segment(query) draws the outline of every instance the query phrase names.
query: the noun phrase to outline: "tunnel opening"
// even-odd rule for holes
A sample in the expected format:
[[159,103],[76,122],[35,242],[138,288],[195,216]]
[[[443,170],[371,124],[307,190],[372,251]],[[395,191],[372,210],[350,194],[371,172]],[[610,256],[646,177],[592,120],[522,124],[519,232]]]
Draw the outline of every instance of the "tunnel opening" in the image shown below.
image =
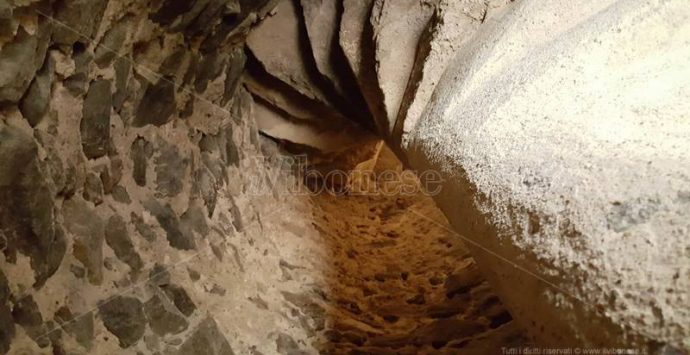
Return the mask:
[[327,318],[321,350],[330,353],[433,353],[438,352],[489,353],[500,352],[502,348],[529,344],[529,339],[503,306],[480,271],[462,240],[451,228],[432,198],[433,193],[439,193],[438,182],[427,176],[426,186],[418,174],[406,169],[384,142],[374,141],[334,155],[319,157],[314,164],[306,164],[303,175],[312,206],[312,222],[324,244],[329,265],[326,275],[327,290],[324,296]]

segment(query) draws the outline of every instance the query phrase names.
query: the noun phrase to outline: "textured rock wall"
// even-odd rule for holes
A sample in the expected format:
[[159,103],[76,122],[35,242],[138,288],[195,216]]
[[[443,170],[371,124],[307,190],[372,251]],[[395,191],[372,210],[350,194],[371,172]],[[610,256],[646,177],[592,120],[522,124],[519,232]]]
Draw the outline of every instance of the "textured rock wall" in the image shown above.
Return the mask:
[[[275,353],[279,347],[295,353],[315,340],[312,322],[297,308],[286,307],[283,292],[299,295],[302,284],[318,284],[306,272],[297,283],[279,283],[285,265],[298,264],[296,248],[308,250],[310,243],[296,241],[300,236],[270,225],[271,213],[281,212],[301,226],[310,224],[297,212],[307,204],[300,199],[287,200],[276,193],[287,183],[268,179],[281,164],[275,149],[261,144],[254,121],[252,96],[237,84],[244,67],[243,37],[248,27],[272,5],[251,1],[119,1],[115,0],[1,1],[0,9],[0,353],[25,354],[200,354]],[[272,182],[258,193],[252,186],[264,181]]]

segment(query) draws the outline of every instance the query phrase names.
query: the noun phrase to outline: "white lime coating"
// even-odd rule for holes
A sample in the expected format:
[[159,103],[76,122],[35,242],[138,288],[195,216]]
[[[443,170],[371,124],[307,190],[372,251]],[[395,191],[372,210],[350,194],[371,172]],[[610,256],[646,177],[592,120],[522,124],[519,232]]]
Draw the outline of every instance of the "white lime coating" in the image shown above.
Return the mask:
[[549,1],[523,0],[504,16],[492,19],[446,71],[412,136],[408,154],[413,165],[440,168],[447,178],[447,193],[437,199],[451,222],[460,231],[509,262],[477,248],[477,261],[490,271],[502,297],[517,318],[542,340],[555,344],[639,344],[652,342],[690,349],[690,136],[690,8],[685,1]]

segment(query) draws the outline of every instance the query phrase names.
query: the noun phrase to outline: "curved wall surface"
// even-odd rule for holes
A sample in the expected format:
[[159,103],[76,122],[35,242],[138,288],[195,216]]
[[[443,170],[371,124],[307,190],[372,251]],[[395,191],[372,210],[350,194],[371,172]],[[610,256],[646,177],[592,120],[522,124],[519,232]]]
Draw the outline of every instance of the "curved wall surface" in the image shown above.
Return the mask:
[[518,2],[508,13],[487,23],[448,67],[422,117],[411,132],[406,154],[413,168],[441,170],[445,180],[445,191],[436,199],[454,227],[472,241],[476,257],[517,319],[538,338],[555,345],[644,345],[654,349],[688,348],[690,336],[690,275],[687,264],[690,257],[690,99],[690,21],[690,9],[685,1],[544,1]]

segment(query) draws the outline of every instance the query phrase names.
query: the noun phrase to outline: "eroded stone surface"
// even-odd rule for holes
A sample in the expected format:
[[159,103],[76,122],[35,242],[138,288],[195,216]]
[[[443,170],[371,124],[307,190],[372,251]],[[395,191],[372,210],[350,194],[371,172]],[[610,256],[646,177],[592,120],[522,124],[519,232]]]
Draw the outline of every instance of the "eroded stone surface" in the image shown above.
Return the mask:
[[194,355],[233,355],[234,353],[229,343],[220,330],[215,320],[209,317],[203,320],[184,343],[180,347],[178,351],[179,355],[187,354]]
[[340,31],[340,45],[346,57],[351,70],[354,74],[364,99],[374,120],[374,125],[379,132],[385,132],[388,124],[387,116],[384,104],[384,97],[378,82],[376,59],[376,48],[373,25],[370,20],[372,13],[374,0],[344,0]]
[[207,89],[209,81],[215,78],[217,78],[224,69],[227,63],[228,55],[224,53],[213,52],[201,58],[195,78],[194,88],[199,92],[203,92]]
[[14,29],[13,13],[13,8],[7,0],[2,0],[0,3],[0,36],[8,36],[12,34]]
[[162,2],[157,11],[150,16],[152,20],[158,22],[162,24],[167,25],[171,24],[177,17],[182,15],[193,8],[193,2],[177,0],[169,0]]
[[99,26],[109,0],[70,0],[59,3],[55,12],[55,18],[58,23],[54,26],[53,41],[59,44],[67,45],[71,46],[74,42],[81,41],[88,43],[93,37]]
[[0,304],[0,352],[5,353],[10,349],[11,343],[15,333],[15,326],[14,322],[12,318],[11,311],[6,304]]
[[[206,237],[210,230],[208,225],[206,216],[204,215],[203,208],[198,204],[194,204],[187,209],[181,216],[180,219],[182,227],[191,233],[192,231],[198,233],[202,237]],[[212,216],[208,217],[212,219]]]
[[112,195],[113,199],[118,202],[125,204],[128,204],[132,202],[130,197],[127,191],[124,187],[118,185],[113,188]]
[[[43,63],[43,59],[45,55],[45,45],[43,37],[39,34],[30,34],[24,28],[20,26],[12,42],[4,44],[0,53],[0,67],[3,69],[0,72],[0,102],[10,102],[15,103],[19,101],[30,84],[37,68]],[[33,65],[38,60],[39,64]]]
[[147,209],[158,221],[161,227],[166,233],[168,241],[172,247],[183,250],[190,250],[195,248],[195,243],[193,235],[181,229],[180,222],[178,217],[170,205],[162,205],[158,200],[151,199],[144,203]]
[[53,81],[55,63],[51,56],[47,56],[42,68],[37,72],[35,77],[29,87],[19,106],[23,116],[28,120],[31,126],[35,126],[42,120],[48,109],[51,93],[51,89]]
[[87,158],[94,159],[104,156],[107,152],[110,136],[110,116],[112,104],[111,83],[107,80],[100,79],[91,83],[85,98],[82,113],[82,118],[80,127],[83,151]]
[[86,176],[83,195],[84,200],[91,202],[95,205],[100,205],[103,201],[103,192],[104,194],[103,184],[101,179],[98,175],[91,173]]
[[289,116],[272,106],[260,101],[253,102],[253,108],[259,129],[266,134],[278,139],[281,139],[302,145],[325,152],[333,153],[331,152],[341,151],[365,141],[369,140],[368,134],[350,122],[330,122],[337,127],[337,130],[327,129],[323,129],[318,126],[292,121]]
[[143,263],[130,238],[125,221],[120,215],[115,215],[110,218],[106,226],[105,239],[109,247],[112,248],[118,258],[129,266],[134,272],[138,271],[142,268]]
[[86,269],[88,278],[91,283],[95,285],[101,284],[103,279],[103,246],[105,226],[102,220],[85,201],[75,197],[68,200],[63,203],[63,215],[65,228],[74,238],[73,253]]
[[225,85],[225,89],[221,103],[221,105],[227,104],[233,96],[235,96],[243,71],[244,71],[247,58],[243,49],[237,46],[230,54],[226,71]]
[[133,163],[133,167],[132,172],[134,181],[140,186],[145,186],[147,182],[148,159],[153,155],[153,148],[152,144],[142,137],[137,137],[132,144],[130,152],[130,157]]
[[0,304],[3,305],[9,300],[10,292],[8,281],[4,273],[0,270]]
[[249,68],[244,74],[243,81],[249,91],[257,98],[265,101],[278,109],[283,111],[296,120],[303,120],[307,123],[319,126],[324,126],[334,124],[348,120],[340,113],[327,105],[311,99],[301,94],[293,88],[276,78],[267,73],[256,65]]
[[217,188],[219,183],[214,176],[208,169],[204,167],[195,173],[194,182],[195,189],[200,196],[201,196],[208,211],[208,215],[212,217],[217,200]]
[[172,303],[166,299],[156,295],[144,304],[144,310],[150,326],[153,332],[161,336],[164,336],[168,334],[178,334],[186,330],[188,326],[188,323],[184,316],[178,311]]
[[35,286],[39,287],[57,270],[65,253],[66,243],[62,228],[55,222],[55,206],[52,198],[53,192],[49,180],[45,179],[45,170],[38,158],[38,147],[28,134],[17,128],[0,123],[0,160],[3,164],[3,169],[0,169],[0,197],[4,202],[0,208],[0,228],[5,258],[9,263],[17,263],[17,251],[30,257],[35,279]]
[[104,36],[94,52],[94,61],[99,67],[103,68],[108,66],[120,55],[121,47],[126,39],[128,30],[132,26],[127,17],[122,19],[106,32]]
[[16,301],[12,310],[12,316],[15,322],[22,327],[27,333],[36,343],[39,347],[44,348],[50,344],[49,338],[45,336],[46,330],[43,323],[43,319],[37,304],[32,296],[28,295]]
[[135,228],[139,235],[147,241],[151,242],[156,239],[156,233],[152,230],[151,226],[146,223],[142,218],[142,217],[133,212],[132,212],[130,216],[132,222]]
[[366,52],[363,48],[366,44],[364,37],[366,33],[365,29],[369,20],[374,0],[343,0],[343,13],[341,19],[339,37],[339,42],[351,68],[356,77],[360,77],[363,70],[362,66],[364,63],[363,57]]
[[148,85],[144,95],[140,101],[133,123],[133,125],[140,127],[147,125],[161,126],[167,123],[174,118],[173,114],[175,113],[176,109],[175,92],[174,79],[170,77],[161,77],[154,83]]
[[154,158],[155,166],[157,190],[164,195],[169,197],[173,197],[179,194],[183,188],[183,181],[186,176],[188,160],[182,157],[181,153],[176,146],[160,140],[158,149],[159,155]]
[[276,351],[281,354],[299,354],[300,350],[299,346],[293,338],[286,334],[280,333],[276,340]]
[[87,349],[90,349],[93,343],[94,337],[94,328],[93,313],[89,311],[89,312],[80,313],[76,315],[66,306],[61,306],[56,312],[54,318],[67,333],[73,337],[79,344]]
[[344,59],[339,51],[338,42],[338,33],[340,21],[340,5],[338,1],[334,0],[300,0],[305,25],[310,44],[311,52],[317,68],[321,74],[328,78],[337,91],[343,96],[347,96],[345,83],[342,81],[348,72],[343,70]]
[[150,271],[149,273],[149,277],[148,281],[149,283],[158,287],[168,285],[171,281],[171,277],[169,269],[164,265],[156,263]]
[[126,296],[116,296],[99,305],[99,316],[107,330],[112,333],[118,338],[120,347],[127,348],[137,343],[143,336],[146,326],[146,320],[141,301],[135,298]]
[[72,58],[74,62],[74,71],[63,83],[68,90],[75,96],[80,96],[86,93],[87,85],[89,82],[89,73],[91,65],[93,61],[93,53],[87,49],[84,45],[79,42],[72,48]]
[[113,108],[119,113],[127,96],[127,88],[129,81],[129,74],[131,67],[131,59],[126,56],[121,56],[116,59],[114,63],[115,77],[115,91],[113,95]]
[[301,94],[326,104],[330,102],[318,83],[318,73],[309,54],[308,47],[303,41],[306,34],[300,23],[301,17],[298,6],[293,0],[281,0],[275,10],[276,14],[265,19],[252,31],[247,39],[247,44],[252,53],[261,63],[269,73],[290,85]]
[[187,293],[183,287],[173,284],[167,284],[160,287],[165,293],[172,301],[179,311],[186,316],[190,316],[196,310],[196,306]]
[[385,110],[387,117],[387,132],[392,131],[399,110],[403,102],[403,98],[414,63],[416,56],[418,43],[434,11],[434,5],[432,1],[420,0],[375,0],[370,21],[373,27],[373,32],[376,49],[376,65],[378,81],[383,94]]
[[103,190],[105,194],[109,194],[113,192],[114,188],[119,184],[122,178],[123,174],[124,165],[123,160],[119,157],[112,157],[110,160],[110,165],[102,166],[99,175],[103,186]]

